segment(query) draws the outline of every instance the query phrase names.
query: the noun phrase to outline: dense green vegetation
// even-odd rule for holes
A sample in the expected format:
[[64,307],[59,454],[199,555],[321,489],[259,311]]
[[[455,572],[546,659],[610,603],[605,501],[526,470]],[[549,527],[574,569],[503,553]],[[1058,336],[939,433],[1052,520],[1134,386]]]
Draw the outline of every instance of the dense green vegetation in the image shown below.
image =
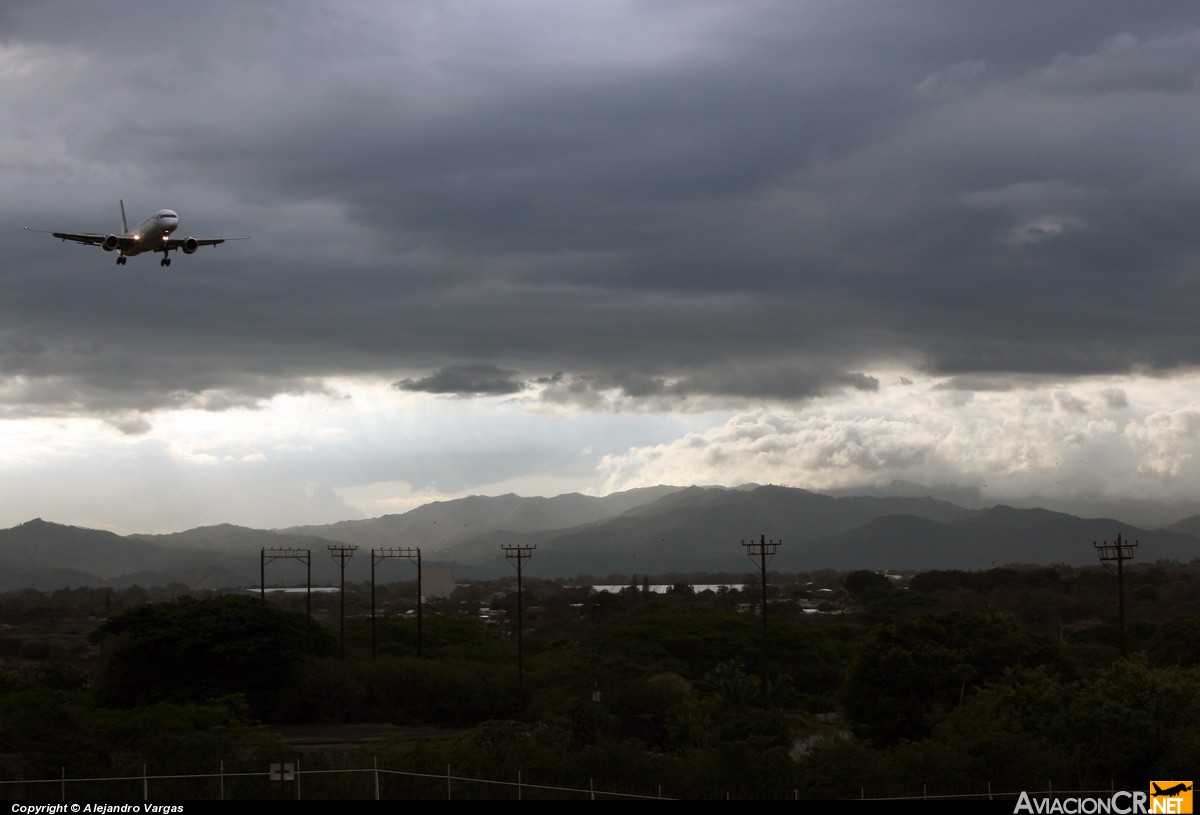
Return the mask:
[[[500,582],[461,588],[452,599],[426,608],[417,655],[417,625],[403,585],[386,596],[394,615],[377,622],[377,659],[371,657],[371,625],[358,600],[346,625],[346,658],[338,659],[336,606],[322,600],[312,622],[289,600],[180,596],[182,591],[117,593],[98,590],[0,595],[0,780],[121,775],[208,772],[221,761],[229,773],[298,755],[271,728],[278,725],[377,722],[442,729],[443,739],[375,744],[356,751],[305,752],[306,768],[364,767],[376,760],[392,769],[439,776],[452,766],[456,775],[539,784],[694,798],[875,797],[1043,789],[1049,779],[1062,789],[1145,788],[1148,778],[1191,778],[1200,736],[1200,565],[1153,564],[1129,574],[1126,656],[1122,657],[1113,577],[1101,569],[997,569],[986,572],[929,572],[898,581],[867,573],[771,576],[765,664],[762,617],[750,610],[760,590],[696,594],[681,580],[667,594],[655,594],[637,577],[618,595],[602,595],[541,580],[526,584],[523,674],[518,683],[513,586]],[[385,796],[443,797],[445,784],[390,780]],[[329,779],[308,788],[309,795],[366,797],[360,781]],[[275,793],[244,780],[226,789],[229,796],[264,797]],[[454,797],[504,797],[499,787],[459,789]],[[179,786],[178,796],[211,796],[213,791]],[[137,796],[97,786],[98,797]]]
[[306,658],[332,654],[334,641],[327,630],[298,615],[249,598],[225,596],[199,600],[188,597],[169,603],[138,606],[122,613],[99,626],[89,639],[104,644],[109,652],[93,689],[99,702],[115,707],[129,708],[161,703],[203,703],[233,694],[244,694],[252,712],[268,720],[273,717],[276,697],[300,680],[300,667]]

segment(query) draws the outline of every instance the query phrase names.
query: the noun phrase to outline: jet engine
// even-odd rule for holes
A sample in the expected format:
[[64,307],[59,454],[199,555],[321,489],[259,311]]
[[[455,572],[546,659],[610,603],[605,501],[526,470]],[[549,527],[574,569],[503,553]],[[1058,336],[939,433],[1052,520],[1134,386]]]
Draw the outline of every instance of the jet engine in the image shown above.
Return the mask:
[[104,251],[113,251],[117,249],[119,245],[119,238],[113,234],[108,234],[103,241],[101,245]]
[[182,243],[181,247],[183,252],[189,255],[197,251],[199,247],[198,241],[192,237],[187,237]]

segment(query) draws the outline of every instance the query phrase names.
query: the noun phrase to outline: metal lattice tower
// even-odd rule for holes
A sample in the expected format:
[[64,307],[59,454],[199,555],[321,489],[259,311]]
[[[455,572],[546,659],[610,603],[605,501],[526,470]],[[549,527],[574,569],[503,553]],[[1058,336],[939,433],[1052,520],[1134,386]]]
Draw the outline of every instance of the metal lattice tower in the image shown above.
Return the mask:
[[371,550],[372,559],[371,572],[371,628],[372,660],[376,659],[376,623],[375,568],[377,564],[388,558],[405,558],[416,563],[417,571],[417,655],[419,659],[422,655],[422,613],[423,605],[422,582],[421,549],[417,548],[384,548]]
[[522,640],[523,622],[523,597],[522,576],[524,561],[531,557],[537,545],[501,545],[506,557],[514,564],[518,575],[517,632],[518,656],[518,701],[523,713],[524,708],[523,669],[523,644]]
[[344,544],[337,545],[331,544],[327,547],[333,559],[339,563],[341,579],[339,593],[340,604],[339,623],[340,647],[340,658],[344,660],[345,650],[345,570],[346,564],[353,556],[358,547],[356,545]]
[[1092,542],[1102,564],[1115,561],[1117,566],[1119,605],[1120,651],[1122,658],[1126,655],[1125,617],[1124,589],[1123,580],[1123,565],[1126,560],[1132,560],[1134,555],[1133,550],[1140,545],[1139,541],[1129,542],[1124,540],[1119,533],[1115,542],[1111,543],[1105,541],[1101,543]]
[[278,559],[294,559],[303,561],[307,566],[306,587],[306,614],[310,621],[312,617],[311,608],[311,550],[296,548],[262,548],[260,554],[260,599],[265,603],[265,565]]
[[769,696],[770,692],[769,675],[769,659],[767,613],[767,567],[782,544],[782,540],[767,540],[763,534],[758,541],[740,541],[749,558],[760,567],[761,608],[762,626],[762,687],[765,701]]

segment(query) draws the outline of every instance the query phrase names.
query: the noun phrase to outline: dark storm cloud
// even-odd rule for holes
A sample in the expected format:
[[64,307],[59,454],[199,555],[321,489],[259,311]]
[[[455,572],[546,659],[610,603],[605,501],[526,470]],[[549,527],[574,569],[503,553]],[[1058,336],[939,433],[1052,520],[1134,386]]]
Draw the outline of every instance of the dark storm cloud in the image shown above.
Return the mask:
[[526,385],[514,378],[518,372],[483,363],[475,363],[444,368],[426,377],[416,380],[408,378],[392,384],[395,389],[404,391],[469,396],[494,395],[506,395],[520,392]]
[[709,397],[716,400],[739,402],[746,399],[803,400],[846,389],[869,391],[879,390],[878,379],[854,372],[831,374],[828,370],[817,368],[803,370],[792,364],[757,362],[733,368],[719,366],[676,378],[622,373],[565,377],[561,374],[536,380],[543,388],[540,397],[545,402],[593,408],[605,407],[623,409],[643,401],[660,408],[682,399]]
[[[0,141],[4,246],[0,402],[8,415],[96,413],[135,433],[138,412],[169,406],[252,406],[276,393],[321,390],[325,375],[385,376],[403,390],[471,394],[516,394],[522,383],[560,370],[545,399],[591,405],[612,393],[661,406],[702,397],[800,400],[846,388],[878,388],[873,369],[893,363],[957,378],[1161,370],[1200,363],[1196,321],[1200,159],[1192,135],[1200,124],[1200,11],[1193,4],[1115,5],[1098,15],[1090,2],[965,5],[948,2],[760,2],[737,4],[214,4],[179,10],[148,3],[104,7],[66,3],[19,4],[2,13],[0,96],[13,124]],[[89,230],[113,228],[119,196],[135,221],[163,205],[179,209],[186,235],[255,234],[255,239],[179,258],[168,271],[144,257],[116,269],[110,255],[18,231],[22,224]]]

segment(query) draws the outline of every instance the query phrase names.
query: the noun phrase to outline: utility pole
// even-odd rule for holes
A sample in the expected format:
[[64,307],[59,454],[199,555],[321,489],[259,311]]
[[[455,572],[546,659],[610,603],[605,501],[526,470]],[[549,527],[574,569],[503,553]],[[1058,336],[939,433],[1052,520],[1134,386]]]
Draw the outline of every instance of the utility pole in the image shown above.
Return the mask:
[[755,562],[760,568],[761,605],[762,627],[762,685],[764,701],[768,700],[770,694],[769,673],[767,611],[767,566],[776,553],[783,540],[767,540],[763,534],[758,541],[741,542],[751,560]]
[[1132,543],[1123,540],[1119,533],[1115,542],[1110,544],[1107,540],[1102,543],[1092,542],[1102,563],[1115,561],[1117,565],[1119,604],[1120,654],[1123,659],[1126,655],[1125,614],[1123,578],[1123,563],[1127,560],[1132,560],[1134,554],[1133,550],[1141,544],[1136,540]]
[[371,549],[372,560],[371,573],[371,604],[372,608],[371,621],[372,660],[376,660],[376,629],[375,568],[378,563],[387,558],[392,557],[406,558],[415,562],[417,569],[417,655],[419,659],[422,655],[422,609],[423,605],[422,584],[421,550],[417,548],[386,548],[377,550]]
[[531,557],[537,545],[501,545],[506,557],[515,564],[518,578],[517,619],[518,673],[518,701],[522,714],[524,711],[523,668],[523,595],[522,576],[524,561]]
[[346,544],[338,545],[331,544],[327,547],[333,559],[339,563],[341,578],[339,593],[340,597],[340,624],[339,628],[340,640],[340,658],[344,660],[345,650],[345,565],[353,556],[358,546]]
[[277,559],[295,559],[303,561],[307,566],[306,587],[306,614],[310,621],[312,616],[311,611],[311,550],[295,548],[262,548],[260,552],[260,598],[265,604],[265,565]]

